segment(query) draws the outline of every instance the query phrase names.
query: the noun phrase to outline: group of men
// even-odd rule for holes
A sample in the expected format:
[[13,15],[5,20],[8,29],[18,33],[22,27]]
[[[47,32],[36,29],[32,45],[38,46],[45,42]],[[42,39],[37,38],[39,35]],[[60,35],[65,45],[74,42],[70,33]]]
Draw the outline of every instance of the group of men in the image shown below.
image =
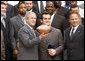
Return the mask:
[[[84,60],[84,18],[81,17],[79,13],[79,6],[77,5],[77,1],[71,1],[67,3],[68,4],[63,7],[61,5],[61,1],[45,1],[46,5],[43,9],[39,8],[41,7],[41,2],[39,7],[39,4],[37,4],[42,1],[20,1],[17,5],[13,6],[10,5],[6,2],[8,1],[1,1],[1,41],[1,59],[4,60]],[[45,25],[50,26],[51,32],[47,34],[40,34],[36,29],[36,28],[41,25]],[[49,45],[54,48],[48,48]],[[70,11],[69,9],[68,7],[70,7]],[[55,49],[54,47],[55,45]],[[74,2],[76,3],[73,3]],[[42,10],[39,10],[40,9]]]

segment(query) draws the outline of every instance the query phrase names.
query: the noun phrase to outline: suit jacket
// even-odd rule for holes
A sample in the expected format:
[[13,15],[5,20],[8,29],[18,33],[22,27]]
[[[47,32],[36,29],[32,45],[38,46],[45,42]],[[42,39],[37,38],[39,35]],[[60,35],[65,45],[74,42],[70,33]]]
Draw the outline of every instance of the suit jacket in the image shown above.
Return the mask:
[[[39,59],[42,60],[61,60],[62,58],[63,46],[64,46],[63,41],[64,43],[62,35],[60,30],[55,28],[51,27],[51,31],[42,41],[39,45]],[[48,49],[48,45],[54,45],[58,48],[54,49],[56,50],[56,56],[54,58],[49,55],[47,49]],[[36,34],[41,34],[37,32],[36,32]]]
[[20,46],[19,49],[19,54],[17,59],[20,60],[38,60],[38,45],[37,44],[41,42],[39,41],[41,41],[39,37],[36,37],[33,31],[31,30],[33,29],[31,29],[26,25],[24,26],[19,30],[18,34]]
[[9,39],[9,28],[7,19],[6,18],[4,19],[6,27],[4,27],[4,26],[1,21],[1,29],[3,32],[4,39],[5,47],[5,51],[6,57],[5,58],[6,60],[10,60],[12,56],[10,55],[12,55],[11,51],[12,51],[11,43]]
[[14,9],[12,5],[8,4],[7,3],[7,8],[6,17],[9,19],[13,17],[14,15]]
[[66,42],[65,47],[67,50],[67,59],[70,60],[84,60],[84,26],[83,25],[79,25],[79,26],[76,31],[71,41],[69,34],[71,29],[71,27],[69,27],[69,28],[65,30],[65,44]]
[[17,44],[16,46],[18,39],[18,32],[21,27],[24,26],[24,23],[19,15],[16,16],[10,19],[10,38],[12,45],[13,49],[17,49]]
[[3,31],[1,29],[1,60],[5,60],[5,45],[4,40]]
[[67,20],[69,17],[69,11],[71,11],[67,8],[63,7],[61,7],[58,12],[57,14],[61,15],[65,17]]

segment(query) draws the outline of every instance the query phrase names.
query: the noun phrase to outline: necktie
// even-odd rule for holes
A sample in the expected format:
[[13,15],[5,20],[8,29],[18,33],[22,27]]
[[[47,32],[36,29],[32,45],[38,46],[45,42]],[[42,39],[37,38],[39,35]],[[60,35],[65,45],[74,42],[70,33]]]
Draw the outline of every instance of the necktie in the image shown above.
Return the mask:
[[5,27],[6,27],[4,17],[1,21],[4,26]]
[[22,18],[23,23],[26,24],[26,22],[24,18]]
[[43,3],[44,2],[40,1],[40,12],[41,14],[44,10]]
[[34,35],[35,38],[36,36],[34,29],[32,29],[32,31]]
[[70,35],[71,39],[72,41],[73,35],[74,27],[73,29],[72,27],[71,37]]

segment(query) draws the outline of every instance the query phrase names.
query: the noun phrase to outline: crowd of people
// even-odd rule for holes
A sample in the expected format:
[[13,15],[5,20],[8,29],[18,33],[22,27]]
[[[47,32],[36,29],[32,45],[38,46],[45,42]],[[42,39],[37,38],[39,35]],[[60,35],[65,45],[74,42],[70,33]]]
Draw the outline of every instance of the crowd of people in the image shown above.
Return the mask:
[[[8,5],[8,1],[1,1],[1,60],[84,60],[84,13],[82,9],[78,6],[77,1],[65,1],[65,6],[60,6],[62,5],[61,1],[44,1],[44,5],[43,5],[42,1],[19,1],[19,3],[14,6],[13,6],[9,4]],[[42,33],[40,33],[37,31],[37,27],[42,26],[40,25],[44,25],[49,26],[51,31],[50,32],[46,34]]]

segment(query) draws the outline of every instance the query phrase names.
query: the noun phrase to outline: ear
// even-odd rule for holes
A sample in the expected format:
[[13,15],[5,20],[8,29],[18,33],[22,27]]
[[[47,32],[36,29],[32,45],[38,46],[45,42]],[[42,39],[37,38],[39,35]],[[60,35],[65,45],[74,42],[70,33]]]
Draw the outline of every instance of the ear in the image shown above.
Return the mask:
[[40,20],[41,24],[43,22],[41,18]]

